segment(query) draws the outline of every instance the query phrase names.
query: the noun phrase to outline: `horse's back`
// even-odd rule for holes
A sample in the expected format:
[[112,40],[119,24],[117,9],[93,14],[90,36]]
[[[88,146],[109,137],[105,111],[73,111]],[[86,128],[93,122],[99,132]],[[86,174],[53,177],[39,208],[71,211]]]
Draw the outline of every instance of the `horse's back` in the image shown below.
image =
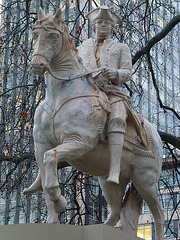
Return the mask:
[[[134,144],[134,151],[129,147],[127,147],[128,142],[125,139],[124,149],[123,147],[121,162],[121,176],[124,178],[133,179],[135,176],[137,171],[141,170],[143,172],[150,171],[148,172],[154,173],[155,178],[157,179],[160,173],[162,161],[162,151],[161,140],[157,132],[149,122],[146,122],[152,130],[152,136],[153,144],[155,147],[155,153],[151,150],[143,148],[138,148],[138,146]],[[95,147],[95,148],[91,150],[81,157],[81,159],[76,159],[72,161],[69,161],[70,164],[79,170],[85,173],[96,176],[108,176],[110,165],[110,158],[108,140],[104,141],[99,141]],[[131,147],[133,146],[131,142]]]

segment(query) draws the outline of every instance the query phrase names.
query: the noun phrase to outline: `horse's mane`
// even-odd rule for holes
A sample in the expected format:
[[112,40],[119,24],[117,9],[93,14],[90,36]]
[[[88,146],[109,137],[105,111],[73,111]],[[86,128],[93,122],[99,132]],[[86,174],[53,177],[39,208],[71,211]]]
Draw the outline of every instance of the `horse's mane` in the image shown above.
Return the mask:
[[82,60],[79,56],[78,54],[78,50],[76,48],[74,44],[74,38],[71,36],[70,36],[68,27],[67,27],[62,19],[61,18],[58,22],[54,20],[54,16],[50,13],[45,16],[45,17],[41,19],[36,21],[32,29],[34,30],[36,28],[42,28],[42,27],[46,30],[51,29],[55,29],[59,31],[62,35],[63,43],[63,48],[72,53],[77,59],[80,65],[81,64],[82,66]]
[[[63,42],[63,46],[67,45],[66,46],[67,50],[73,51],[79,63],[82,64],[82,60],[80,56],[78,55],[78,51],[74,44],[74,38],[71,36],[70,36],[68,27],[66,26],[64,22],[63,21],[64,27]],[[67,43],[67,41],[69,43],[69,47]]]

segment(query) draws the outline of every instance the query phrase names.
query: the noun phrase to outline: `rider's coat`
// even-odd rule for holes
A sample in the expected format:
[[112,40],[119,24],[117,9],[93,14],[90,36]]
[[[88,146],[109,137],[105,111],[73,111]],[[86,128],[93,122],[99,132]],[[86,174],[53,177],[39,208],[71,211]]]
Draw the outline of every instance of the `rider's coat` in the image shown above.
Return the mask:
[[[125,82],[130,80],[132,68],[132,63],[130,51],[129,47],[125,44],[117,42],[109,38],[110,39],[105,39],[99,53],[100,59],[100,66],[109,68],[116,69],[118,73],[119,85],[119,86],[112,85],[112,82],[110,85],[107,79],[100,74],[98,73],[93,74],[93,78],[95,78],[96,82],[96,84],[100,87],[102,91],[107,92],[116,92],[121,89],[119,87]],[[95,56],[96,43],[95,39],[91,38],[82,43],[82,45],[78,47],[78,53],[80,57],[81,57],[83,61],[83,65],[89,70],[91,70],[97,68]]]
[[[95,82],[101,90],[107,94],[111,105],[111,112],[109,116],[109,120],[117,118],[126,121],[127,117],[127,111],[124,105],[126,101],[126,105],[130,100],[128,96],[122,91],[121,87],[124,82],[129,81],[130,77],[131,77],[132,63],[130,51],[128,46],[124,44],[116,42],[109,38],[105,39],[100,49],[98,54],[101,67],[111,68],[117,70],[118,74],[117,74],[119,82],[119,85],[114,85],[100,72],[93,74],[93,77]],[[82,58],[84,67],[88,69],[88,70],[92,70],[98,67],[97,62],[95,55],[96,47],[96,39],[91,38],[86,41],[84,41],[82,45],[78,47],[78,52],[80,57]],[[121,111],[118,110],[121,109]]]

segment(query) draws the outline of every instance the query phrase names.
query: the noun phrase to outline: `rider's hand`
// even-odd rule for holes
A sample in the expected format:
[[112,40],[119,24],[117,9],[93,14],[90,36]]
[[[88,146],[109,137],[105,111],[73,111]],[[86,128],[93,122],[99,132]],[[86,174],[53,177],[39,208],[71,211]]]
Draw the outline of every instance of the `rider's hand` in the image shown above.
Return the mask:
[[103,72],[103,76],[109,79],[114,85],[118,85],[119,83],[118,78],[118,74],[117,70],[113,69],[106,68]]

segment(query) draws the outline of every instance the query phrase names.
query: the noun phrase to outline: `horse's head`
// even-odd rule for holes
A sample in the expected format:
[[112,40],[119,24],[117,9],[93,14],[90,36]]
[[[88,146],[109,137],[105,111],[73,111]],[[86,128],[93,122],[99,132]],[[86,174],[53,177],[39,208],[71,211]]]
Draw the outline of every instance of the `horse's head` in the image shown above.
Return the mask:
[[43,75],[46,70],[46,67],[51,64],[52,59],[59,55],[62,47],[62,33],[63,33],[66,26],[65,25],[61,19],[62,13],[60,9],[57,12],[54,16],[50,14],[45,15],[43,9],[42,11],[41,7],[38,13],[38,19],[35,23],[32,29],[33,43],[33,48],[34,50],[31,63],[31,70],[35,73],[39,75]]

